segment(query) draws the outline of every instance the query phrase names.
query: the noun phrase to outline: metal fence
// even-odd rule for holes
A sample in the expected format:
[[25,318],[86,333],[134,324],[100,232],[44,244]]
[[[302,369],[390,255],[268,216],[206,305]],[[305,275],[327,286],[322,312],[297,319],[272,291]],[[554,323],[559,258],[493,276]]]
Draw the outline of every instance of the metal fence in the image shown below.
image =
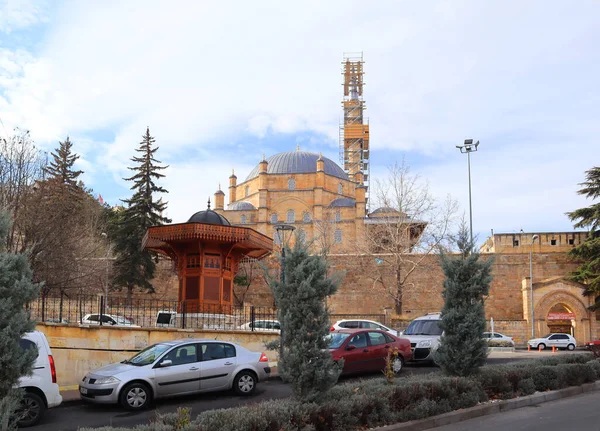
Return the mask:
[[203,330],[233,330],[264,331],[280,329],[273,321],[277,322],[277,312],[273,308],[252,306],[238,307],[203,304],[200,309],[197,304],[168,300],[146,299],[135,299],[130,301],[122,297],[109,297],[105,306],[105,296],[91,295],[64,295],[43,297],[29,304],[27,308],[31,319],[44,323],[54,323],[127,327],[196,329]]

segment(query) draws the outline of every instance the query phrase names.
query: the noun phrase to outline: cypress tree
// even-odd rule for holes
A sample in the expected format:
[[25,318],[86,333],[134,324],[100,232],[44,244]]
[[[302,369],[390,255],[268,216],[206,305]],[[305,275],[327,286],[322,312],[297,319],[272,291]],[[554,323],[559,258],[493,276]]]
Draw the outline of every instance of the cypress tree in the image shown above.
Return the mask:
[[[20,377],[31,373],[32,368],[37,352],[29,350],[24,352],[20,346],[20,339],[25,333],[33,330],[35,325],[28,317],[25,306],[39,296],[40,286],[32,282],[32,272],[26,255],[8,253],[3,250],[0,254],[0,328],[3,328],[0,332],[0,429],[5,430],[13,428],[14,412],[17,407],[22,393],[14,389]],[[0,248],[4,243],[10,229],[10,218],[7,212],[0,211]]]
[[162,187],[158,186],[155,181],[165,176],[159,172],[169,166],[161,166],[160,161],[155,158],[155,154],[159,148],[154,146],[155,138],[151,136],[148,127],[137,151],[140,155],[131,159],[137,166],[128,168],[136,173],[125,180],[133,182],[131,189],[135,192],[130,199],[123,200],[127,205],[120,219],[118,234],[115,239],[117,256],[115,264],[115,272],[114,283],[119,286],[125,286],[130,300],[135,286],[150,293],[154,291],[150,281],[154,277],[156,256],[155,254],[141,248],[142,239],[149,227],[172,222],[162,214],[168,204],[155,197],[157,193],[169,193]]
[[487,342],[482,338],[486,323],[484,304],[484,296],[488,295],[490,283],[492,279],[491,272],[492,259],[481,261],[479,253],[473,252],[473,244],[470,240],[470,235],[464,223],[460,229],[456,240],[460,253],[458,257],[442,253],[441,260],[443,271],[446,277],[443,291],[444,305],[442,310],[440,326],[444,332],[441,338],[439,347],[436,353],[436,361],[446,373],[458,376],[465,376],[476,372],[478,368],[484,364],[487,357],[488,347]]
[[285,381],[289,381],[292,385],[295,396],[306,401],[317,400],[324,392],[335,384],[341,371],[340,367],[332,361],[328,348],[329,316],[325,303],[326,298],[337,291],[337,281],[327,277],[328,266],[321,255],[310,255],[306,245],[297,239],[293,249],[287,249],[285,261],[285,283],[269,278],[271,287],[278,309],[278,315],[283,331],[283,354],[278,363],[278,370]]
[[[567,277],[572,280],[587,285],[583,295],[596,295],[595,303],[590,308],[597,311],[600,307],[600,202],[596,202],[588,207],[575,210],[567,214],[572,221],[577,221],[574,226],[576,228],[585,228],[589,229],[587,239],[569,251],[569,256],[576,260],[583,262],[579,267]],[[594,167],[586,172],[586,181],[580,184],[582,187],[577,193],[583,195],[590,199],[595,200],[600,198],[600,167]]]

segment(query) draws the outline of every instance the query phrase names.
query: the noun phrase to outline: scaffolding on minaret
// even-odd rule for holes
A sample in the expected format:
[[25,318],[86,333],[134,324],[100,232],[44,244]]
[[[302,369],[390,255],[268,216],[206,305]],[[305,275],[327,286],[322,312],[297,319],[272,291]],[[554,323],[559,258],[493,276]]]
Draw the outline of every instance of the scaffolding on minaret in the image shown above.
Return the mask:
[[351,181],[358,181],[357,174],[362,172],[362,185],[366,187],[367,211],[368,205],[370,171],[369,156],[369,130],[368,119],[364,118],[365,103],[363,99],[364,72],[363,67],[363,57],[362,53],[344,53],[342,65],[344,80],[343,84],[344,94],[342,103],[344,115],[343,121],[340,125],[339,140],[340,161]]

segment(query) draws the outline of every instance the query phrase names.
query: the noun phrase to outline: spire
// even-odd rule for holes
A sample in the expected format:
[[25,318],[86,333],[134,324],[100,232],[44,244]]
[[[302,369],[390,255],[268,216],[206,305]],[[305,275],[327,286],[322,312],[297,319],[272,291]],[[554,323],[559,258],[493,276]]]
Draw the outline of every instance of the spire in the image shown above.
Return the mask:
[[300,146],[301,145],[297,144],[296,149],[296,151],[300,151]]
[[211,206],[210,198],[209,196],[208,201],[207,210],[210,210],[210,204]]
[[218,190],[221,191],[221,185],[219,182],[218,186]]

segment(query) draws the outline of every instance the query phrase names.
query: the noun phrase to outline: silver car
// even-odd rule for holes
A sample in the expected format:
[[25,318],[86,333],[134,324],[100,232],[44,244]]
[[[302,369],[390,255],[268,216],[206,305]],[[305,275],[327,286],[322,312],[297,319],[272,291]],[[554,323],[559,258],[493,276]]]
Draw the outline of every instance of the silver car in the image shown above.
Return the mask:
[[180,395],[232,389],[240,395],[250,395],[255,391],[257,383],[266,379],[270,374],[269,361],[264,353],[252,352],[234,343],[196,338],[158,343],[143,350],[128,360],[108,365],[92,371],[83,378],[79,386],[79,391],[82,399],[96,403],[120,403],[125,409],[136,410],[145,408],[155,399]]

